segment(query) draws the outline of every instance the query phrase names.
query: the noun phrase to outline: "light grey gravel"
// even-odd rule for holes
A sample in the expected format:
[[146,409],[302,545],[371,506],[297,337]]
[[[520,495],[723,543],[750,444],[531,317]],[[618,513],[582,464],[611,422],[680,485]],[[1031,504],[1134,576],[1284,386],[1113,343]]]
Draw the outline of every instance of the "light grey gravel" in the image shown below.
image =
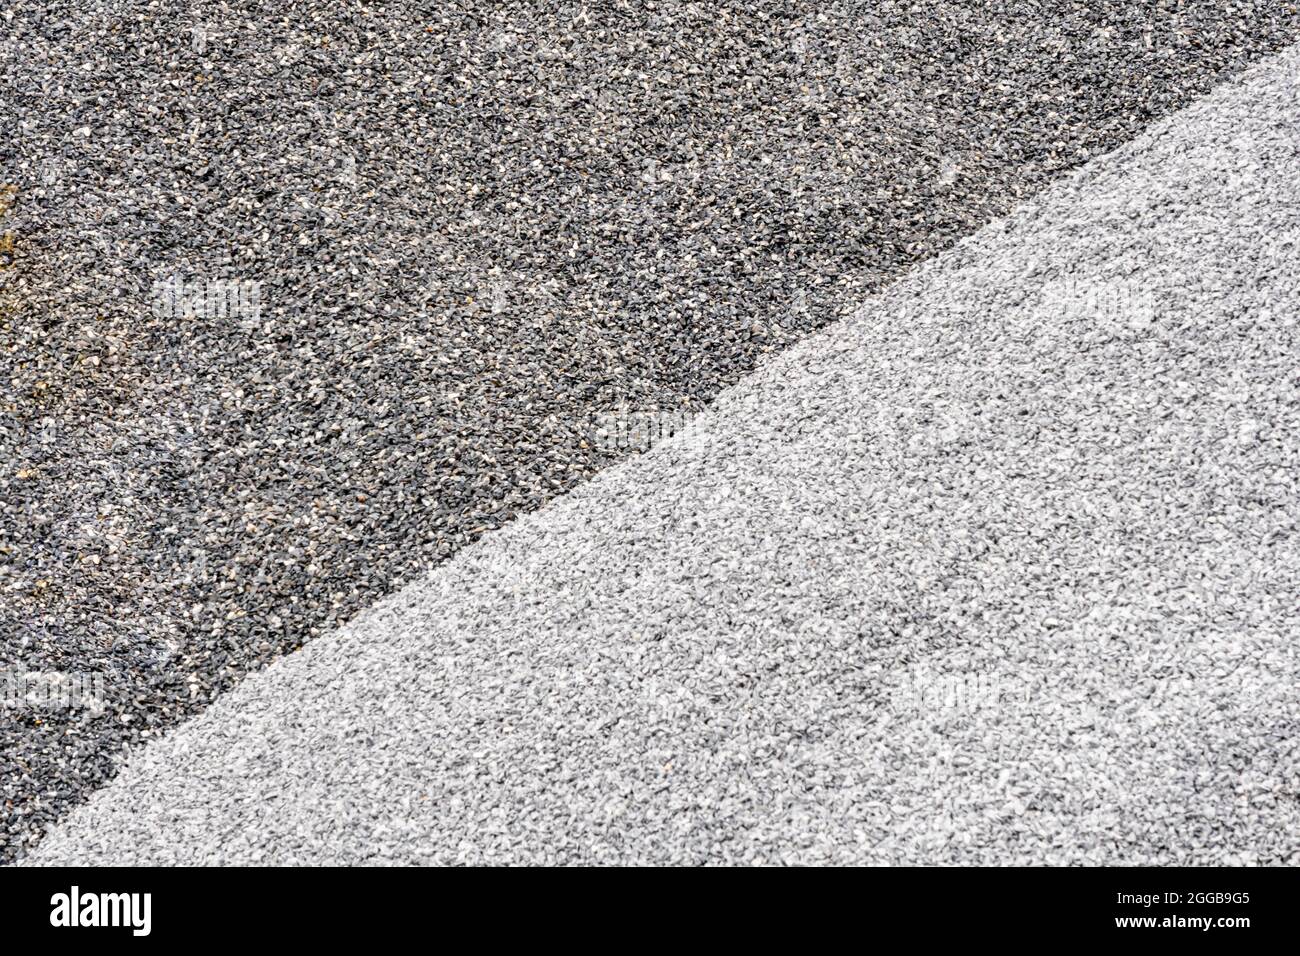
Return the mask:
[[679,434],[480,542],[331,635],[249,677],[200,716],[135,755],[117,779],[68,817],[29,858],[34,864],[584,862],[1300,863],[1300,608],[1300,495],[1300,181],[1300,49],[1290,50],[1080,172],[867,302],[854,317],[766,362]]

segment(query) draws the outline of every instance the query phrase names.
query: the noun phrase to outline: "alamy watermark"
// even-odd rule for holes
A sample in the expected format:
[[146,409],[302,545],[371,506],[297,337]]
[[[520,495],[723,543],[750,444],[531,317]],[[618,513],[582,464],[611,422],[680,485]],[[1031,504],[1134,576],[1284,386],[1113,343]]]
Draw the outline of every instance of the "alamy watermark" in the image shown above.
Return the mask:
[[131,929],[133,936],[144,937],[151,934],[151,893],[82,892],[79,886],[73,885],[67,893],[56,893],[50,897],[51,912],[49,918],[50,925],[57,928],[102,927],[122,927]]
[[101,713],[105,708],[106,695],[103,675],[95,672],[64,672],[0,669],[0,710],[86,710],[92,713]]
[[153,295],[155,313],[161,317],[181,319],[206,318],[234,318],[255,320],[261,317],[261,282],[248,280],[200,279],[185,281],[176,276],[154,282]]
[[894,708],[905,711],[918,711],[932,713],[943,711],[968,713],[991,708],[995,709],[1028,704],[1031,699],[1031,687],[1029,683],[1012,675],[975,672],[933,672],[924,667],[914,667],[905,674],[902,683],[894,688],[891,698]]
[[1160,309],[1154,292],[1148,287],[1128,280],[1082,279],[1066,277],[1044,283],[1039,293],[1038,308],[1027,317],[1021,317],[1021,326],[1036,326],[1046,318],[1083,323],[1103,338],[1130,339],[1147,334],[1160,319]]
[[613,411],[597,413],[594,417],[594,434],[597,446],[610,451],[645,451],[654,444],[682,430],[693,416],[684,410],[640,410],[621,408]]

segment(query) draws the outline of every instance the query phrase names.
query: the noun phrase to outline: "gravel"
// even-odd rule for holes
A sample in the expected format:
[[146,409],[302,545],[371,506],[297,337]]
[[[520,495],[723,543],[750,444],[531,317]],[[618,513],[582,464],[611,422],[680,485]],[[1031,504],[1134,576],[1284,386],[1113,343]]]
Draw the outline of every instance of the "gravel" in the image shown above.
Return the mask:
[[30,855],[34,864],[453,863],[1300,863],[1300,610],[1300,331],[1300,46],[1249,72],[869,299],[857,314],[765,363],[677,434],[476,544],[327,637],[249,677],[205,712],[145,749]]
[[[108,705],[100,712],[0,708],[0,859],[10,859],[114,773],[121,753],[201,710],[250,671],[298,648],[487,532],[576,486],[626,451],[592,438],[592,417],[622,407],[694,412],[756,365],[1011,207],[1060,172],[1111,148],[1300,32],[1296,6],[1272,3],[750,3],[743,10],[700,4],[352,4],[167,2],[16,2],[0,12],[0,182],[9,183],[0,258],[0,669],[97,675]],[[260,284],[260,311],[178,317],[157,305],[156,282]]]

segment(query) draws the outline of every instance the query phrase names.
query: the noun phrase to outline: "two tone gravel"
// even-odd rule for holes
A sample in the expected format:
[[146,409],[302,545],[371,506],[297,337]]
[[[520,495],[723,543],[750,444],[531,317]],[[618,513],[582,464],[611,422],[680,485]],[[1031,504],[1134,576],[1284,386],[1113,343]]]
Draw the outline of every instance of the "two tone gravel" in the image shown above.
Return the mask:
[[10,2],[0,11],[0,176],[4,185],[0,277],[0,670],[96,676],[104,685],[103,709],[0,708],[0,859],[11,859],[115,772],[121,753],[200,711],[250,671],[297,649],[477,538],[576,486],[624,454],[592,430],[593,418],[623,408],[694,412],[770,354],[829,322],[913,266],[1008,210],[1055,175],[1118,145],[1233,72],[1300,35],[1295,5],[1211,0],[1123,2],[615,3],[312,4],[300,2]]

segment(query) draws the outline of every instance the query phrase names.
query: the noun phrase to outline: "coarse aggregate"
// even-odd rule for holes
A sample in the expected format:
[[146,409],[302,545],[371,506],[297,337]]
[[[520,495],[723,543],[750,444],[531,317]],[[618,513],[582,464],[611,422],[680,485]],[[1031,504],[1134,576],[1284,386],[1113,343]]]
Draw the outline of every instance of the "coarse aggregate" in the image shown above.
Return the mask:
[[1300,48],[1291,49],[1092,163],[871,298],[852,316],[766,361],[673,436],[482,540],[341,628],[249,677],[204,712],[132,756],[122,774],[69,816],[30,856],[33,863],[924,863],[1295,864],[1300,861],[1300,540],[1300,182]]
[[[104,710],[0,708],[0,859],[10,859],[113,773],[122,753],[204,707],[249,671],[296,649],[490,530],[574,487],[624,452],[591,436],[591,417],[619,408],[695,411],[770,354],[835,319],[910,267],[1004,212],[1060,172],[1109,149],[1299,34],[1294,4],[1197,2],[535,3],[75,2],[11,0],[0,13],[0,194],[5,208],[0,266],[0,670],[94,675],[106,684]],[[158,308],[157,282],[260,284],[260,313],[176,315]]]

